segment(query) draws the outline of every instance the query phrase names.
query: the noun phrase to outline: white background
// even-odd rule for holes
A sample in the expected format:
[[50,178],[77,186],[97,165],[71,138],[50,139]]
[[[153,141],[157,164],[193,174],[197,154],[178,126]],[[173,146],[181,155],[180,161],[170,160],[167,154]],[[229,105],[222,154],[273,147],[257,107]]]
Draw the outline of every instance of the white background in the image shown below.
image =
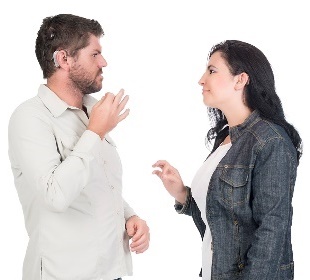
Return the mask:
[[36,95],[39,84],[44,82],[34,51],[36,34],[44,17],[62,13],[70,13],[96,19],[102,24],[106,34],[103,40],[103,54],[108,62],[108,67],[104,69],[104,83],[102,91],[93,95],[99,98],[107,91],[116,92],[122,87],[130,97],[128,106],[131,110],[129,117],[118,126],[111,134],[118,146],[124,169],[124,196],[140,216],[147,221],[151,230],[151,246],[145,254],[133,256],[135,276],[126,278],[135,280],[154,279],[197,279],[201,264],[200,237],[190,217],[176,214],[173,208],[174,199],[165,191],[158,178],[151,174],[152,164],[159,159],[166,159],[178,168],[185,183],[189,184],[208,153],[203,142],[209,126],[206,108],[202,102],[201,90],[197,83],[205,69],[208,53],[212,45],[226,39],[237,39],[252,43],[265,53],[274,69],[277,91],[282,101],[287,118],[299,131],[304,141],[304,154],[299,167],[293,202],[294,210],[292,239],[295,257],[295,279],[302,280],[308,277],[309,233],[309,184],[306,180],[307,174],[309,134],[307,130],[308,110],[310,62],[308,38],[310,22],[306,1],[223,1],[192,0],[188,1],[107,0],[95,1],[6,1],[6,7],[1,7],[0,27],[1,31],[1,130],[2,140],[0,154],[1,159],[0,234],[0,279],[16,280],[21,279],[22,264],[28,239],[24,224],[22,210],[14,185],[7,153],[7,127],[9,118],[14,108],[23,101]]

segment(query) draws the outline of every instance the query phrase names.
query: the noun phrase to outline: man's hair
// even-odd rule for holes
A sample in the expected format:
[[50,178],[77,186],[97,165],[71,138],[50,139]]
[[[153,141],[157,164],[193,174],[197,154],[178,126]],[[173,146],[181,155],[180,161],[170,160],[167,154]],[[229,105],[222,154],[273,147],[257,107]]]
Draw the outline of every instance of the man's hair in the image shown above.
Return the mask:
[[48,78],[55,72],[56,68],[53,59],[53,53],[57,50],[64,50],[71,56],[75,56],[79,50],[85,48],[89,43],[89,39],[90,35],[94,35],[98,37],[103,36],[104,34],[102,27],[96,20],[84,18],[82,17],[70,14],[60,14],[58,15],[44,18],[41,26],[37,34],[35,49],[37,59],[43,72],[43,78]]

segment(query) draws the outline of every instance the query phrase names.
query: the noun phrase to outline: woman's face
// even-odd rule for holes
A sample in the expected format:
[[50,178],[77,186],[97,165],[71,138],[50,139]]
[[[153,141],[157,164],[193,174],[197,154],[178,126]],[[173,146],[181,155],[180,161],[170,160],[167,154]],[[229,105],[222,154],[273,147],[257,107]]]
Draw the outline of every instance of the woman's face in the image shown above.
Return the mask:
[[206,71],[203,75],[199,81],[199,83],[202,87],[202,91],[203,99],[204,104],[210,107],[215,108],[222,110],[227,104],[231,103],[234,96],[235,88],[236,82],[237,84],[238,77],[231,74],[227,65],[225,61],[222,57],[220,52],[216,51],[210,58],[207,67]]

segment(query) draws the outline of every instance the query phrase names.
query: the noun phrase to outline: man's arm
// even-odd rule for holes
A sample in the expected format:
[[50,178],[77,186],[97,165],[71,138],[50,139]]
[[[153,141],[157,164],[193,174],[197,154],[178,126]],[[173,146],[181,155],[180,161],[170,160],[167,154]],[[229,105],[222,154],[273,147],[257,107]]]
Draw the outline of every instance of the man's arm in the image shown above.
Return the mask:
[[63,162],[61,160],[52,126],[48,119],[31,108],[23,108],[14,113],[11,118],[9,126],[9,150],[13,165],[16,164],[19,166],[12,166],[13,170],[21,170],[21,174],[25,179],[27,186],[37,192],[47,206],[54,211],[61,212],[65,211],[68,207],[78,196],[87,183],[90,175],[90,171],[92,164],[98,155],[100,148],[100,137],[96,134],[90,131],[85,131],[77,143],[73,148],[73,150]]

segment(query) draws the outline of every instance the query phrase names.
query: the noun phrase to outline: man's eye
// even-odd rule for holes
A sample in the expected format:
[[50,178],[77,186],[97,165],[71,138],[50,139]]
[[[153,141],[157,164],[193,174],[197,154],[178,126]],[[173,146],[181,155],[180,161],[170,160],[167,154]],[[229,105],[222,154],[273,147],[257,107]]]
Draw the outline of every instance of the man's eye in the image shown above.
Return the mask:
[[96,53],[91,56],[95,57],[99,54],[97,53]]

